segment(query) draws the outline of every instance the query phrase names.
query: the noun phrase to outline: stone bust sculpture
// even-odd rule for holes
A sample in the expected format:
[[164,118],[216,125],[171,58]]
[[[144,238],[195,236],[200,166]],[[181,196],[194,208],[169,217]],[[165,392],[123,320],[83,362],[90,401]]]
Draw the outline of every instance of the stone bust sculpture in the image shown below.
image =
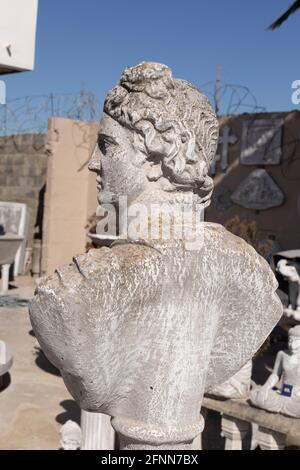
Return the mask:
[[[233,376],[254,354],[281,316],[282,306],[275,293],[277,283],[266,261],[259,256],[252,247],[217,224],[201,222],[197,233],[200,243],[187,248],[184,229],[178,237],[171,229],[169,237],[133,234],[128,233],[109,247],[104,247],[73,258],[73,263],[56,270],[55,274],[40,283],[30,307],[30,317],[36,335],[46,355],[60,370],[67,387],[82,409],[112,415],[112,424],[119,436],[122,449],[152,448],[187,449],[204,427],[200,412],[203,394]],[[191,221],[186,222],[181,210],[188,196],[188,210],[197,217],[209,203],[213,185],[208,169],[216,151],[218,136],[218,124],[208,100],[194,87],[185,81],[172,78],[170,68],[156,63],[143,63],[125,70],[118,85],[107,96],[99,129],[99,137],[88,168],[96,172],[100,205],[110,204],[118,208],[121,195],[127,195],[129,210],[135,203],[143,207],[143,218],[147,228],[153,204],[174,208],[173,217],[174,225],[186,227]]]
[[[251,400],[254,405],[267,410],[284,414],[290,416],[300,418],[300,325],[289,329],[288,351],[279,351],[276,358],[273,370],[267,381],[263,386],[254,388],[251,393]],[[279,390],[273,390],[273,388],[281,379],[281,386]]]

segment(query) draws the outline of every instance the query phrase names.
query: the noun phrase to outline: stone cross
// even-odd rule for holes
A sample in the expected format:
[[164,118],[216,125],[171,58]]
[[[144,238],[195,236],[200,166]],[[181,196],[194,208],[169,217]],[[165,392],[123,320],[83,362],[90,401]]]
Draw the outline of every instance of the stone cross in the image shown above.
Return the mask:
[[221,166],[222,171],[226,171],[228,167],[228,155],[229,145],[231,144],[235,144],[238,140],[236,136],[232,135],[230,135],[230,129],[228,125],[224,125],[222,129],[222,136],[219,137],[219,142],[218,140],[219,145],[222,145],[222,149],[221,154],[217,154],[211,166],[210,170],[212,175],[215,175],[216,171],[216,166],[217,162],[221,162],[220,168]]

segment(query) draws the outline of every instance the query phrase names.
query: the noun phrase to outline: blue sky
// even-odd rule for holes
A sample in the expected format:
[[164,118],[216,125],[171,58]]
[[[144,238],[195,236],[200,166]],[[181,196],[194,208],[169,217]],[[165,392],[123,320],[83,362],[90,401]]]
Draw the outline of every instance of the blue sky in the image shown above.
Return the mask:
[[124,68],[145,60],[160,61],[173,68],[173,75],[185,79],[199,86],[214,79],[217,65],[222,66],[222,82],[247,86],[255,96],[258,103],[269,111],[289,110],[297,107],[291,103],[291,82],[300,78],[299,49],[300,12],[292,16],[280,29],[273,32],[266,31],[266,27],[274,20],[291,4],[293,0],[180,0],[39,0],[35,71],[31,72],[5,76],[8,100],[27,95],[76,92],[84,85],[85,89],[93,92],[101,104],[105,94],[116,82]]

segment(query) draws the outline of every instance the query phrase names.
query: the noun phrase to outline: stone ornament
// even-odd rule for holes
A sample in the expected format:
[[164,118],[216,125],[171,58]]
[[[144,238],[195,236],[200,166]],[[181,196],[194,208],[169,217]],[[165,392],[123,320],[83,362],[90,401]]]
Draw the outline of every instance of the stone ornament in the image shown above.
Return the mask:
[[[120,237],[108,247],[103,247],[75,257],[70,265],[62,267],[39,284],[30,307],[30,317],[36,336],[49,360],[59,368],[68,389],[83,411],[104,413],[112,417],[112,425],[119,437],[121,449],[189,449],[197,436],[202,432],[204,424],[200,411],[203,395],[231,377],[251,358],[282,315],[282,305],[276,294],[277,282],[268,264],[252,247],[217,224],[201,222],[197,235],[202,243],[187,248],[185,236],[176,239],[173,233],[167,238]],[[149,222],[149,207],[166,205],[173,209],[174,227],[181,221],[187,227],[177,204],[189,195],[191,212],[198,218],[210,201],[213,184],[208,171],[216,150],[218,138],[218,122],[206,98],[188,82],[172,78],[170,69],[164,65],[149,62],[125,70],[118,85],[107,96],[99,129],[99,137],[88,168],[97,173],[98,199],[100,204],[112,210],[123,194],[128,198],[128,211],[138,201],[145,210],[145,222]]]
[[60,432],[60,445],[63,450],[76,450],[80,449],[81,441],[81,429],[79,425],[75,422],[71,420],[69,420],[61,427]]
[[211,393],[216,396],[220,396],[226,398],[236,399],[248,397],[250,392],[251,379],[252,369],[252,358],[235,374],[229,380],[218,386],[214,389]]
[[256,169],[251,172],[240,184],[231,196],[231,200],[235,203],[248,209],[259,210],[263,210],[282,205],[284,201],[285,197],[281,189],[277,185],[265,169]]
[[242,165],[278,165],[280,162],[282,151],[281,147],[282,137],[282,127],[284,123],[283,119],[259,119],[251,121],[248,120],[243,123],[242,139],[242,143],[240,161]]
[[[279,351],[276,357],[275,364],[271,375],[263,386],[256,386],[251,392],[251,402],[256,406],[274,412],[281,413],[285,415],[300,418],[300,324],[289,330],[288,351]],[[280,379],[282,381],[280,390],[273,390]]]
[[300,321],[300,265],[298,262],[285,259],[278,260],[276,267],[276,271],[280,273],[288,282],[289,286],[289,302],[288,307],[284,309],[284,314],[289,317],[293,317],[295,320]]
[[229,145],[235,144],[238,140],[236,136],[234,135],[230,135],[230,129],[228,125],[225,125],[222,129],[222,135],[220,135],[218,143],[221,145],[222,151],[221,149],[221,154],[216,154],[216,155],[211,165],[210,171],[211,175],[215,175],[216,173],[216,168],[217,162],[220,162],[220,166],[222,171],[226,171],[229,165],[229,157],[228,153],[229,149]]

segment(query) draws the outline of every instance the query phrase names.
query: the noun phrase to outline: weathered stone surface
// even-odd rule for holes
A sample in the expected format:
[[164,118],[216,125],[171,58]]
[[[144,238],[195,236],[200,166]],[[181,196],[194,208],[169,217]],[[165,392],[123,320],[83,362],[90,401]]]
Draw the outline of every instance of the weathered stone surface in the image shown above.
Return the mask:
[[240,160],[242,165],[275,165],[280,163],[281,155],[282,151],[281,146],[283,119],[258,119],[260,120],[249,121],[245,121],[243,127],[242,141],[241,156]]
[[[277,283],[266,261],[242,240],[234,236],[218,225],[201,222],[198,228],[198,244],[188,248],[184,230],[182,237],[154,238],[129,235],[113,244],[74,258],[70,265],[58,269],[54,275],[41,282],[30,308],[31,321],[40,344],[48,357],[60,370],[67,387],[83,410],[108,414],[113,417],[112,424],[119,435],[122,449],[154,448],[187,449],[204,427],[200,411],[203,393],[228,379],[248,361],[280,318],[282,311],[281,302],[275,294]],[[147,210],[154,204],[174,208],[174,228],[181,222],[185,230],[189,226],[176,204],[190,196],[189,208],[198,219],[210,201],[213,184],[208,171],[216,150],[218,135],[217,121],[207,100],[196,88],[184,81],[172,78],[170,69],[162,64],[143,63],[124,72],[118,85],[107,96],[99,131],[99,137],[88,168],[97,173],[98,201],[109,213],[117,205],[120,213],[120,197],[126,195],[128,199],[128,211],[138,202],[145,212],[139,223],[153,224]],[[130,226],[127,220],[120,229],[119,239]]]
[[252,248],[217,225],[205,224],[205,244],[200,252],[186,252],[181,245],[140,246],[128,244],[93,251],[75,259],[73,264],[64,268],[38,288],[36,298],[31,307],[31,320],[39,341],[51,362],[60,369],[69,390],[83,409],[104,412],[113,416],[133,419],[135,423],[151,423],[153,429],[158,428],[168,443],[168,430],[180,422],[182,426],[199,422],[199,409],[203,393],[233,375],[255,352],[281,315],[281,303],[274,293],[276,284],[267,264]]
[[265,169],[256,169],[251,172],[241,183],[231,196],[232,201],[239,205],[240,205],[249,209],[262,210],[281,205],[284,201],[284,194]]

